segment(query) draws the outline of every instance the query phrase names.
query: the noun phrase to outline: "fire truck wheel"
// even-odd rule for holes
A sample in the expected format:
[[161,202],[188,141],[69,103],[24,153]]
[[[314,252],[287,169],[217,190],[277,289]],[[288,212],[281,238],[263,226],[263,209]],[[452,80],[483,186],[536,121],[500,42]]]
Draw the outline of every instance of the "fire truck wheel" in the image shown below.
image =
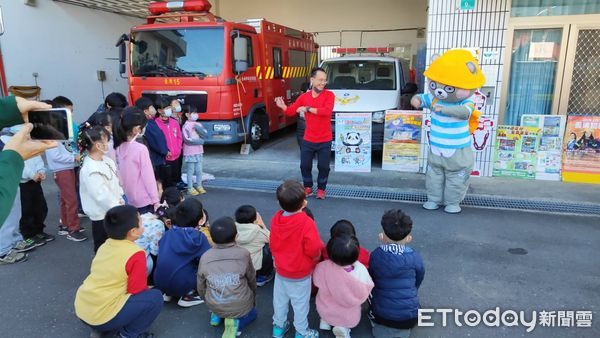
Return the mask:
[[251,147],[255,150],[259,149],[262,146],[264,130],[262,120],[263,122],[262,116],[258,114],[253,114],[250,124]]

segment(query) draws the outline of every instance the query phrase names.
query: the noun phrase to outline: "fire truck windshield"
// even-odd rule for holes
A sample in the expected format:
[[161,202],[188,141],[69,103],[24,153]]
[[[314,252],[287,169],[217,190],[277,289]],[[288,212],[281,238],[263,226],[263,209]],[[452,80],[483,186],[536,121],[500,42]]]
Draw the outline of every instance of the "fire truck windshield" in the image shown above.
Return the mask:
[[178,77],[193,76],[202,77],[219,75],[222,70],[224,61],[224,30],[220,28],[194,28],[190,29],[176,29],[148,30],[133,32],[132,37],[131,70],[133,76],[160,77]]
[[328,89],[342,89],[365,90],[396,90],[396,74],[394,62],[359,60],[345,60],[343,61],[326,61],[323,65],[328,75]]

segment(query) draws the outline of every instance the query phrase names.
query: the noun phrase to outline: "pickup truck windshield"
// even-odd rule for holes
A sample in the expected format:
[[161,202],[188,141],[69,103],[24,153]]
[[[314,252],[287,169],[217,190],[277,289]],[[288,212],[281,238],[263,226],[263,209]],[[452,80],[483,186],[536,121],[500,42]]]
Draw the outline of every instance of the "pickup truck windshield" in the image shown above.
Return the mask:
[[328,89],[374,90],[396,90],[396,78],[395,63],[391,62],[355,60],[349,61],[335,61],[325,62],[323,65],[328,75]]
[[222,71],[224,60],[224,32],[222,28],[194,28],[192,29],[173,29],[137,31],[132,33],[131,72],[135,76],[158,77],[176,77],[195,76],[202,77],[219,75]]

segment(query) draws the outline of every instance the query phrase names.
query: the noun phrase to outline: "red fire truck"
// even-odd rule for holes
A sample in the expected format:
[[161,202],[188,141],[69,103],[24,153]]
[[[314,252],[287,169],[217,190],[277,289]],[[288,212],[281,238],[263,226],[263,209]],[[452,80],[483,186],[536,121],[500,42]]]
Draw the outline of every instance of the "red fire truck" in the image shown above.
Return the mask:
[[192,106],[198,111],[200,120],[210,133],[205,144],[227,144],[247,142],[255,149],[273,132],[296,122],[296,117],[286,116],[274,103],[274,97],[283,96],[289,104],[307,87],[310,69],[317,65],[317,47],[311,34],[260,19],[248,20],[242,23],[228,22],[210,13],[211,4],[206,0],[150,3],[148,9],[150,13],[145,24],[133,27],[129,35],[123,35],[117,44],[120,48],[121,74],[127,74],[129,81],[129,99],[133,102],[142,95],[154,99],[159,95],[178,100],[183,104]]

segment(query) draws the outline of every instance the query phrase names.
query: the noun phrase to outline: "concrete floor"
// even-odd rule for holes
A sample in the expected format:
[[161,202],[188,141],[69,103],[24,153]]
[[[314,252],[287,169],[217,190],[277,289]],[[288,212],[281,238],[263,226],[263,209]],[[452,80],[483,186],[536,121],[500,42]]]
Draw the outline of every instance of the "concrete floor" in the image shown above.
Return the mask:
[[[324,202],[310,198],[309,204],[316,216],[316,222],[323,241],[327,241],[329,227],[338,219],[347,218],[355,224],[361,245],[370,250],[377,248],[380,216],[388,208],[402,208],[414,219],[414,247],[423,257],[426,269],[425,279],[419,291],[422,308],[454,308],[463,311],[474,309],[483,311],[497,307],[503,310],[526,311],[528,320],[533,310],[592,310],[594,317],[593,328],[544,328],[539,326],[531,333],[526,333],[524,327],[501,328],[441,326],[441,316],[433,316],[435,327],[422,327],[414,329],[412,337],[519,337],[600,337],[600,325],[596,324],[600,302],[600,272],[597,258],[600,254],[600,229],[596,218],[550,215],[468,208],[460,215],[449,216],[440,211],[429,212],[414,204],[328,198]],[[92,242],[75,243],[60,237],[55,241],[30,253],[29,261],[9,266],[1,266],[0,311],[0,337],[85,337],[90,331],[74,316],[73,305],[75,291],[88,273],[92,255]],[[179,308],[174,302],[166,305],[151,330],[160,337],[220,337],[222,331],[208,326],[209,313],[204,305],[188,309]],[[267,221],[277,208],[274,194],[213,189],[201,198],[212,219],[232,214],[238,205],[253,203]],[[258,318],[244,333],[243,337],[269,337],[272,312],[272,283],[259,289],[257,298]],[[55,233],[58,216],[52,197],[56,196],[54,184],[46,184],[46,193],[51,209],[48,219],[48,232]],[[353,332],[353,337],[370,337],[369,323],[363,313],[363,320]],[[313,304],[310,320],[312,327],[318,326],[318,316]],[[515,255],[508,251],[517,248],[526,249],[527,255]],[[329,333],[323,332],[322,337],[334,337]],[[89,226],[89,220],[83,219],[83,226]]]
[[[329,227],[338,219],[347,218],[355,224],[360,244],[371,251],[378,246],[379,220],[384,211],[391,208],[402,208],[414,219],[414,248],[422,254],[426,269],[425,279],[419,291],[422,308],[450,308],[462,311],[494,309],[524,311],[529,321],[532,311],[593,310],[592,328],[543,327],[539,325],[529,334],[523,326],[494,328],[457,326],[451,321],[443,328],[441,315],[433,315],[435,326],[414,328],[412,337],[600,337],[600,327],[597,323],[600,303],[600,229],[597,217],[582,217],[488,209],[465,208],[462,214],[450,216],[440,211],[425,211],[417,204],[333,198],[320,201],[310,198],[309,205],[316,216],[316,222],[323,241],[328,240]],[[91,240],[77,244],[58,236],[57,240],[31,252],[28,261],[10,266],[0,266],[0,337],[86,337],[90,331],[74,316],[73,303],[75,291],[88,273],[93,253]],[[261,149],[249,155],[239,155],[239,146],[207,147],[204,170],[219,177],[234,177],[275,180],[299,177],[298,152],[293,133],[280,133]],[[597,186],[574,185],[557,182],[528,182],[487,178],[473,180],[471,193],[493,193],[513,195],[516,188],[527,192],[529,198],[570,198],[599,202]],[[174,302],[166,305],[151,329],[159,337],[220,337],[222,330],[208,326],[209,313],[204,305],[188,309],[179,308]],[[267,221],[277,209],[274,193],[267,193],[220,189],[209,189],[209,193],[200,197],[212,219],[232,214],[239,204],[253,203]],[[424,189],[423,175],[388,172],[375,168],[371,175],[331,173],[331,183],[396,187],[400,189]],[[272,283],[259,289],[257,298],[258,320],[244,332],[243,337],[268,337],[271,329],[272,303]],[[50,180],[44,185],[50,211],[47,221],[47,232],[55,234],[58,220],[56,185]],[[370,337],[370,327],[363,313],[363,320],[353,332],[353,337]],[[494,186],[492,190],[480,190],[477,181],[491,180]],[[311,327],[318,326],[318,316],[313,304],[310,316]],[[333,337],[332,333],[322,332],[322,337]],[[83,219],[83,225],[89,228],[89,219]]]

